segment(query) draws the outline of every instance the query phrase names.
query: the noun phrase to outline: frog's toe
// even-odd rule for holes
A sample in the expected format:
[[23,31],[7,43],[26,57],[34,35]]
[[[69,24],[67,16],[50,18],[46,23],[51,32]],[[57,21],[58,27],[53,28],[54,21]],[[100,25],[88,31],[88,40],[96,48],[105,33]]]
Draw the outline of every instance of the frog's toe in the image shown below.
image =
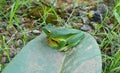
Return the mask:
[[64,51],[68,49],[67,47],[68,46],[64,47],[58,50],[59,51]]

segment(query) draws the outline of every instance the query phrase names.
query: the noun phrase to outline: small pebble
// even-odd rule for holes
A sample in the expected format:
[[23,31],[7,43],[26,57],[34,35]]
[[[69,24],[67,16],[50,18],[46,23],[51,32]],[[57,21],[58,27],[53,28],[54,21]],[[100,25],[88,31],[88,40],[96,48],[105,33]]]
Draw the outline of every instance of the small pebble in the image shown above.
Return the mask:
[[88,25],[83,25],[81,28],[81,30],[86,31],[91,30],[91,27]]
[[2,57],[1,62],[2,63],[8,63],[9,61],[7,57]]
[[18,45],[23,45],[23,43],[21,39],[20,38],[17,42]]
[[103,37],[96,37],[95,35],[94,39],[95,38],[98,44],[100,44],[103,39],[101,38]]
[[33,30],[33,33],[38,34],[42,33],[38,30]]

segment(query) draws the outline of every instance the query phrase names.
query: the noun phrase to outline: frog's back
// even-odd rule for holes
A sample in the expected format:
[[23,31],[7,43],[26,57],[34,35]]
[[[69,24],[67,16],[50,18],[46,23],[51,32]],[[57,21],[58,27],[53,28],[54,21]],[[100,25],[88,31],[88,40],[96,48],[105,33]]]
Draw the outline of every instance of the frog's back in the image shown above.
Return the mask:
[[56,38],[57,37],[66,37],[79,33],[81,33],[81,30],[74,29],[70,28],[62,27],[55,27],[51,25],[46,25],[44,28],[48,30],[49,31],[51,32],[48,34],[52,37]]
[[67,35],[70,34],[76,34],[82,32],[79,30],[70,28],[60,27],[59,28],[55,28],[56,32],[57,33],[66,35],[65,34]]

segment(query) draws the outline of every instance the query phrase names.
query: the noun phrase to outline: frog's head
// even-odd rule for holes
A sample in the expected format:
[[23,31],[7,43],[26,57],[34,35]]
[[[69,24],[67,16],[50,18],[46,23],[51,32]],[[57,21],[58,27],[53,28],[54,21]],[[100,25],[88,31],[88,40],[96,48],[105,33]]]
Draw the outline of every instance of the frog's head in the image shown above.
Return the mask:
[[44,33],[48,36],[52,36],[54,31],[54,27],[51,25],[47,25],[42,28],[42,29]]

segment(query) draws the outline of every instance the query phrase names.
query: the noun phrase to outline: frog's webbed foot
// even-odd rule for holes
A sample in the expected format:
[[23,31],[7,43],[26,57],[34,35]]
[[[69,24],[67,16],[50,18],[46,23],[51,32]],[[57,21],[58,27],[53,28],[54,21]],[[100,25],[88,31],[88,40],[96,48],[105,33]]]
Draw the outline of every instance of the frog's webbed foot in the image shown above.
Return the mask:
[[64,52],[68,50],[69,49],[68,46],[66,46],[62,48],[57,51],[64,51]]
[[62,48],[57,51],[64,52],[65,52],[69,50],[71,50],[73,49],[68,46],[66,46]]

